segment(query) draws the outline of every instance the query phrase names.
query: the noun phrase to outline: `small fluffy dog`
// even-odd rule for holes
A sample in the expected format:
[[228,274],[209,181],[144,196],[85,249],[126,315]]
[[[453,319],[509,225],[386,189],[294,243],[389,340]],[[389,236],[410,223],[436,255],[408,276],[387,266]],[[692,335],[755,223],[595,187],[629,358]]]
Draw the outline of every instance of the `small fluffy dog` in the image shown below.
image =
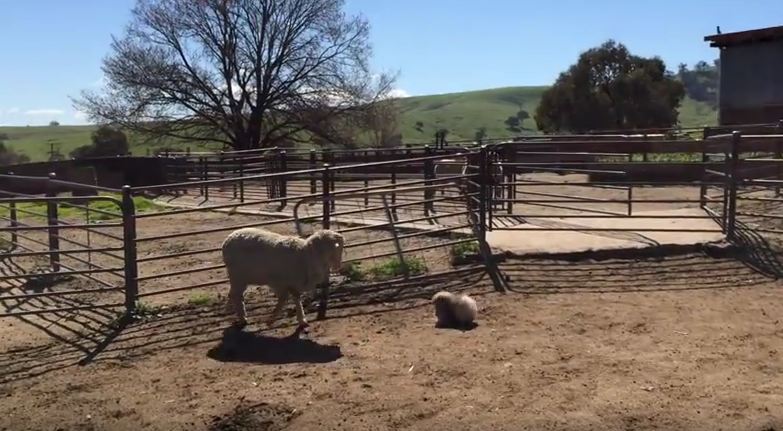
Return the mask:
[[436,327],[441,328],[467,329],[474,328],[478,310],[476,303],[472,298],[467,295],[461,294],[455,294],[445,291],[440,291],[433,296],[432,300],[435,310],[435,315],[437,320]]

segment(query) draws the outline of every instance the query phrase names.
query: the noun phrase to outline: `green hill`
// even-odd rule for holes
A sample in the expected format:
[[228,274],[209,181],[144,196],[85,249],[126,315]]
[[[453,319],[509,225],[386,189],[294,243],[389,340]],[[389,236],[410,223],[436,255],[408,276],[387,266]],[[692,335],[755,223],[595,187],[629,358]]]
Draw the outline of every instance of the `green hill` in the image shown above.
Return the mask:
[[[516,133],[507,130],[504,120],[519,111],[520,107],[533,115],[542,93],[548,87],[538,86],[534,87],[509,87],[457,93],[409,97],[398,101],[402,111],[401,122],[401,132],[406,143],[421,142],[432,142],[435,132],[442,127],[449,130],[448,140],[473,139],[477,128],[486,127],[488,137],[506,137]],[[0,127],[0,135],[7,135],[7,144],[17,151],[29,155],[33,161],[46,160],[52,141],[59,147],[59,151],[66,156],[76,147],[89,144],[93,126],[37,126],[33,127]],[[706,104],[686,98],[680,110],[680,121],[683,126],[696,127],[716,124],[717,113]],[[138,139],[129,136],[134,154],[144,155],[153,147],[140,144]],[[526,133],[536,133],[535,121],[531,118],[523,122]],[[194,151],[204,148],[203,144],[189,144]],[[179,143],[171,145],[184,147],[188,144]],[[420,129],[416,127],[417,122],[423,123]]]
[[[509,87],[449,94],[420,96],[400,99],[400,105],[403,113],[401,121],[401,131],[405,142],[430,142],[437,130],[444,128],[449,130],[448,140],[473,139],[478,128],[486,127],[488,137],[505,137],[519,134],[507,129],[504,122],[508,117],[516,114],[522,108],[532,116],[523,122],[524,133],[537,133],[535,121],[532,117],[546,86],[537,87]],[[686,98],[680,109],[680,123],[685,127],[699,127],[717,124],[717,112],[705,103]],[[424,125],[420,130],[416,127],[418,121]]]

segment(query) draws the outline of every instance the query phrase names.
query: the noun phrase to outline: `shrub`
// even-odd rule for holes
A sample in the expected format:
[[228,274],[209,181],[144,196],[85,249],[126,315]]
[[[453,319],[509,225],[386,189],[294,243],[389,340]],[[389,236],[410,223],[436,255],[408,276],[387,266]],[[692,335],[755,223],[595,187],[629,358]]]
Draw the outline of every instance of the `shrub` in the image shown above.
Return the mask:
[[404,262],[396,258],[393,258],[370,269],[368,272],[374,280],[383,281],[404,275],[407,267],[408,274],[412,276],[422,274],[427,272],[427,266],[423,259],[416,257],[409,257],[404,260]]

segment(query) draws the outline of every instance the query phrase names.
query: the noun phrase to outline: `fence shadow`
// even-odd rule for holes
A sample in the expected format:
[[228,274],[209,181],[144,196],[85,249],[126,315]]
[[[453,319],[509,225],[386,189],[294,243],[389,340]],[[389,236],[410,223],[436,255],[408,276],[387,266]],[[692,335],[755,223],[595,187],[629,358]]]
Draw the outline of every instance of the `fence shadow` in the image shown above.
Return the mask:
[[[0,384],[23,380],[75,366],[88,366],[93,363],[139,359],[162,352],[192,348],[203,349],[203,345],[212,345],[203,353],[221,362],[244,362],[266,364],[279,364],[295,362],[318,363],[335,361],[341,354],[339,346],[320,345],[316,342],[277,335],[283,332],[293,333],[296,326],[293,307],[287,307],[288,319],[282,320],[280,325],[268,329],[263,323],[267,314],[273,308],[275,300],[265,289],[259,291],[254,289],[248,292],[247,303],[249,326],[241,331],[231,328],[232,316],[224,314],[224,303],[217,301],[210,305],[198,307],[189,305],[169,308],[151,317],[132,322],[122,322],[114,315],[81,327],[78,331],[37,345],[11,349],[0,353]],[[339,286],[329,297],[327,320],[376,314],[427,306],[432,295],[442,289],[455,291],[474,290],[479,294],[494,292],[483,272],[438,277],[401,287],[398,283],[365,288],[360,285]],[[318,300],[312,299],[307,307],[313,319]]]
[[777,279],[783,277],[783,265],[778,258],[778,252],[768,240],[761,234],[743,222],[737,220],[736,225],[735,236],[733,243],[738,246],[740,253],[737,254],[737,258],[754,270],[769,277]]
[[769,283],[769,276],[748,266],[746,262],[731,256],[712,257],[701,253],[683,255],[641,260],[607,260],[603,261],[591,260],[565,262],[536,259],[516,259],[510,258],[501,264],[501,270],[509,279],[509,292],[529,294],[631,293],[640,292],[662,292],[751,287]]

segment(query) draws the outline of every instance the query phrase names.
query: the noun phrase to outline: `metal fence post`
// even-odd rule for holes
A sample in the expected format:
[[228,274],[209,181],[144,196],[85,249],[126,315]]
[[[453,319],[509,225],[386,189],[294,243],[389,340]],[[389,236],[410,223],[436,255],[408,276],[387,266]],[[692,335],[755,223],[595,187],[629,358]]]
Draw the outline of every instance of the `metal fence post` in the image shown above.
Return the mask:
[[[364,178],[363,183],[365,189],[369,187],[369,180],[367,174],[366,174]],[[369,206],[369,194],[365,193],[364,198],[364,206],[367,207]],[[370,162],[369,159],[369,153],[366,149],[364,152],[364,162],[366,163]]]
[[287,154],[285,150],[281,150],[279,153],[279,166],[281,174],[279,180],[279,191],[281,200],[280,205],[281,209],[285,207],[287,203],[286,196],[287,198],[287,178],[285,174],[287,171]]
[[[394,221],[398,220],[397,208],[396,207],[397,197],[396,190],[397,176],[396,171],[392,170],[391,175],[391,186],[392,190],[391,195],[391,206],[390,211]],[[385,195],[381,195],[384,196],[384,201],[385,203]],[[366,193],[365,195],[366,199],[367,197]]]
[[[318,167],[316,166],[317,160],[317,154],[315,150],[311,148],[309,158],[309,169],[314,171]],[[310,172],[310,194],[317,194],[317,181],[315,172]]]
[[729,164],[730,181],[729,186],[727,227],[726,232],[728,239],[731,240],[735,238],[736,220],[736,209],[737,191],[738,183],[741,179],[737,178],[737,170],[739,154],[739,147],[741,139],[741,132],[737,131],[732,132],[731,149],[731,154]]
[[[428,159],[424,161],[424,177],[425,181],[424,198],[424,209],[425,215],[427,215],[434,210],[434,202],[431,201],[434,198],[435,194],[432,188],[433,184],[433,179],[435,178],[434,171],[434,163],[432,159]],[[431,157],[433,153],[431,148],[427,145],[425,145],[425,157]]]
[[[13,201],[9,203],[9,209],[10,227],[14,228],[18,226],[18,219],[16,205]],[[15,248],[18,246],[18,235],[16,230],[12,230],[11,235],[12,247]],[[10,171],[9,170],[8,175],[14,175],[14,172]]]
[[240,155],[239,160],[239,190],[240,202],[244,204],[244,161],[242,157]]
[[487,150],[486,145],[482,145],[480,149],[479,158],[479,217],[479,231],[480,241],[485,242],[486,236],[487,196],[487,180],[486,176],[487,160]]
[[135,311],[138,294],[138,274],[137,261],[136,238],[135,204],[132,197],[132,192],[130,186],[125,185],[122,189],[123,240],[124,252],[124,262],[125,270],[124,274],[125,286],[125,299],[126,315],[130,316]]
[[[48,200],[46,204],[47,208],[48,242],[49,244],[50,260],[52,271],[56,272],[60,271],[59,241],[58,216],[58,203],[54,200]],[[47,182],[46,193],[46,197],[52,198],[56,196],[56,192],[52,180],[56,180],[56,174],[53,172],[49,174],[49,181]]]
[[[783,158],[783,146],[781,143],[781,137],[777,138],[776,155],[777,160],[778,158],[777,167],[777,180],[780,181],[783,177],[783,167],[781,158]],[[776,134],[780,135],[783,134],[783,120],[779,120],[776,127]],[[781,188],[779,184],[775,188],[775,195],[780,196],[780,192]]]
[[330,229],[330,215],[332,206],[331,205],[331,178],[330,165],[326,162],[323,166],[322,177],[323,210],[322,225],[323,229]]
[[[331,221],[330,217],[332,208],[331,201],[331,183],[332,181],[329,163],[324,163],[322,175],[322,189],[323,193],[322,198],[322,209],[323,213],[322,220],[322,229],[331,229]],[[323,320],[326,316],[326,312],[329,294],[329,280],[319,286],[320,295],[317,318]]]

